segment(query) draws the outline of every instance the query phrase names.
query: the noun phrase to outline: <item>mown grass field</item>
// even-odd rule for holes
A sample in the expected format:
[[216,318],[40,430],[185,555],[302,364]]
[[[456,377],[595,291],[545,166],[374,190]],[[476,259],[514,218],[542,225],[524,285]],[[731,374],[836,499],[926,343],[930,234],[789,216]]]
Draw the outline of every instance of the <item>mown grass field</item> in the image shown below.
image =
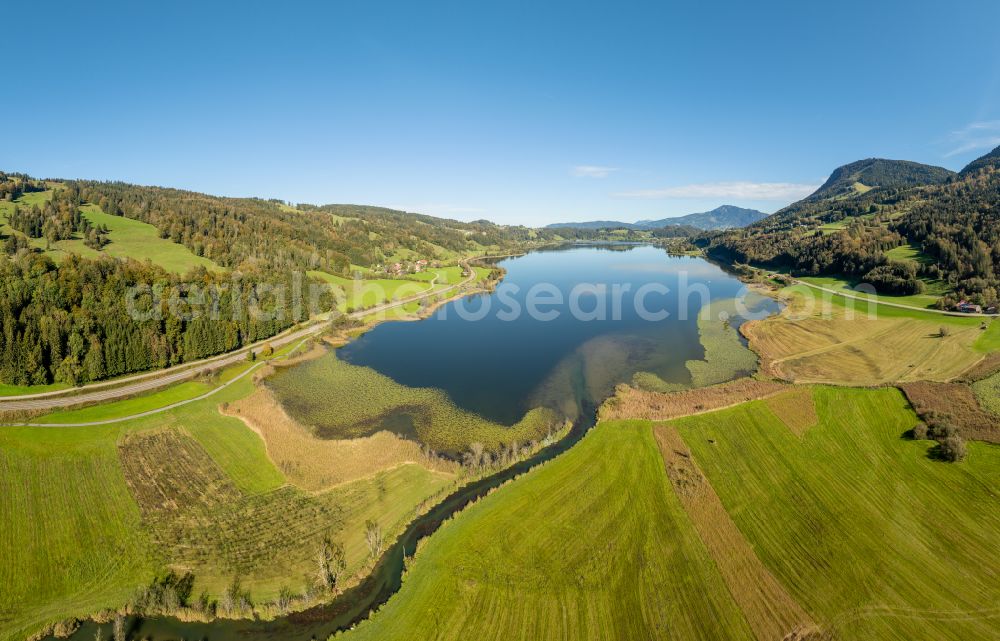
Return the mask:
[[674,639],[754,639],[701,540],[666,481],[663,464],[647,422],[602,423],[566,453],[469,507],[422,544],[400,591],[380,611],[343,638],[387,641],[425,639],[445,640]]
[[22,639],[46,624],[74,615],[88,615],[102,608],[121,603],[130,597],[135,587],[147,581],[158,566],[152,542],[142,526],[140,513],[124,482],[115,444],[118,429],[0,428],[0,549],[4,550],[0,568],[0,639]]
[[794,630],[828,635],[793,637],[866,641],[1000,639],[1000,558],[994,553],[1000,536],[1000,447],[972,442],[967,461],[949,465],[928,456],[932,444],[903,438],[917,419],[898,389],[812,388],[813,412],[800,412],[792,401],[775,405],[784,420],[763,400],[657,425],[641,421],[603,422],[567,453],[468,508],[421,545],[400,590],[377,614],[343,637],[347,639],[780,639]]
[[933,442],[903,439],[917,419],[897,389],[862,390],[815,388],[814,395],[819,422],[798,437],[761,402],[674,422],[726,509],[767,567],[833,638],[848,640],[907,639],[1000,639],[1000,558],[995,553],[1000,534],[1000,447],[972,442],[967,460],[958,464],[942,463],[927,456]]
[[893,295],[880,293],[875,296],[865,292],[856,290],[857,282],[841,278],[827,276],[823,277],[801,277],[799,280],[846,294],[866,299],[873,298],[889,302],[921,308],[933,308],[941,297],[951,291],[947,284],[941,281],[925,281],[925,292],[921,294],[907,295]]
[[947,316],[844,299],[836,296],[823,298],[805,286],[793,286],[782,291],[789,299],[789,304],[780,316],[749,325],[746,330],[751,348],[761,356],[766,372],[797,382],[824,382],[853,385],[867,385],[898,381],[927,380],[947,380],[957,376],[980,360],[983,336],[992,333],[981,329],[982,319]]
[[[257,602],[273,599],[283,585],[301,594],[322,534],[343,542],[352,573],[368,561],[363,522],[374,518],[388,534],[410,519],[416,506],[450,484],[450,478],[417,465],[405,465],[317,494],[293,487],[268,458],[263,441],[239,419],[220,415],[216,407],[246,397],[254,387],[248,376],[207,399],[155,415],[102,427],[0,427],[0,547],[5,554],[0,573],[0,639],[21,639],[50,623],[123,605],[138,588],[169,567],[196,572],[195,593],[205,590],[218,596],[238,571]],[[160,403],[175,395],[188,396],[190,383],[139,398],[71,413],[73,418],[98,418]],[[182,496],[187,498],[171,509],[170,502]],[[151,434],[168,434],[164,439],[149,439]]]

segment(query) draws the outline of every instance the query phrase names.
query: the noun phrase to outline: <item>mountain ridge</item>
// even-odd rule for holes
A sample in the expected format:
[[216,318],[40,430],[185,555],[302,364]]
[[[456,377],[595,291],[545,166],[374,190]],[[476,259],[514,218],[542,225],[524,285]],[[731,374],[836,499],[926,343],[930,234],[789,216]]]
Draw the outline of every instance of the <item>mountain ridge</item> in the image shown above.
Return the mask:
[[713,210],[660,219],[647,219],[629,223],[619,221],[601,220],[578,222],[557,223],[546,225],[547,229],[566,228],[598,230],[599,229],[620,228],[639,230],[650,230],[673,226],[688,226],[707,231],[744,227],[765,218],[768,214],[757,210],[728,205],[721,205]]

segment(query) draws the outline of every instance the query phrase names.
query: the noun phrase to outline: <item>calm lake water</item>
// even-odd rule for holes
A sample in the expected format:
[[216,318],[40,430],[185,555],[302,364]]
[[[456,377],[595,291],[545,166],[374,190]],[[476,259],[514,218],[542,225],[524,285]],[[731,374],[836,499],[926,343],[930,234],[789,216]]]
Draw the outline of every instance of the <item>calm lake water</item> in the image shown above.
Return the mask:
[[[650,371],[667,382],[688,383],[691,379],[684,363],[703,356],[696,319],[706,293],[714,300],[736,297],[744,285],[702,258],[669,256],[664,250],[648,246],[608,245],[577,247],[533,253],[499,263],[508,271],[497,291],[448,303],[425,321],[401,323],[385,323],[326,357],[372,368],[407,386],[442,388],[459,407],[510,426],[532,407],[548,405],[574,418],[581,404],[595,405],[611,393],[615,384],[629,381],[636,371]],[[563,304],[536,304],[534,308],[554,318],[547,319],[528,312],[530,300],[562,298]],[[571,295],[582,284],[575,298],[577,314],[573,314]]]

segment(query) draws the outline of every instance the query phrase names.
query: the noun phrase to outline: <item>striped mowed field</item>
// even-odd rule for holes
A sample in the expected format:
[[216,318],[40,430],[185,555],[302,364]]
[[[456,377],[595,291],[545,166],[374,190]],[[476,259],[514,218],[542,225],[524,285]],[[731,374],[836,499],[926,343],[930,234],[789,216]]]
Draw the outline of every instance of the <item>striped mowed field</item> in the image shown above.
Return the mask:
[[931,444],[902,437],[918,419],[896,389],[869,390],[817,387],[812,388],[813,413],[792,403],[749,402],[733,408],[658,424],[642,421],[601,422],[574,448],[467,509],[421,546],[398,595],[345,637],[367,639],[764,639],[926,640],[1000,639],[1000,559],[995,552],[1000,533],[1000,447],[974,442],[964,463],[946,465],[927,456]]
[[980,361],[988,348],[981,341],[989,339],[993,332],[982,329],[982,319],[947,316],[915,311],[821,295],[801,285],[785,289],[790,305],[778,316],[745,325],[744,330],[754,351],[761,355],[764,371],[783,379],[799,383],[826,383],[848,385],[875,385],[893,382],[923,380],[943,381],[956,377]]

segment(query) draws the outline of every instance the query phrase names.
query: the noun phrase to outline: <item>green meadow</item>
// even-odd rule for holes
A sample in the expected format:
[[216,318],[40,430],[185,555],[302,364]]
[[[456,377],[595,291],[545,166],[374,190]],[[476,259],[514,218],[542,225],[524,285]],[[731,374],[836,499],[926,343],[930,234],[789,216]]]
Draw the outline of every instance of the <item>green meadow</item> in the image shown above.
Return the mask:
[[131,258],[142,261],[149,260],[170,272],[183,273],[194,267],[203,267],[211,271],[222,269],[207,258],[197,256],[185,246],[160,237],[159,231],[153,226],[143,222],[119,216],[114,216],[104,213],[98,206],[89,204],[81,208],[84,216],[94,224],[106,226],[109,231],[108,238],[111,242],[100,251],[116,258]]
[[[910,295],[899,295],[877,294],[878,300],[921,308],[931,308],[935,306],[939,299],[950,291],[946,284],[939,281],[925,281],[926,288],[925,293]],[[862,291],[855,290],[856,282],[841,278],[833,277],[801,277],[799,280],[861,298],[872,298],[872,295]]]
[[1000,639],[1000,558],[995,553],[1000,530],[1000,447],[972,442],[966,462],[946,464],[928,456],[934,442],[909,440],[904,436],[917,420],[901,393],[892,388],[873,391],[815,387],[814,396],[819,423],[798,437],[759,401],[717,413],[680,419],[675,424],[730,515],[760,558],[802,606],[837,639]]
[[[289,484],[267,456],[263,441],[240,420],[219,414],[218,405],[245,397],[254,387],[248,376],[208,398],[151,416],[103,426],[77,427],[0,427],[0,533],[0,549],[13,552],[0,565],[0,640],[22,639],[48,625],[73,616],[81,617],[125,604],[139,588],[170,568],[194,571],[196,595],[203,591],[218,597],[237,573],[257,604],[274,599],[283,587],[302,595],[324,535],[345,544],[349,574],[360,570],[369,560],[363,522],[376,519],[388,536],[412,518],[416,506],[443,489],[451,479],[411,463],[320,493],[305,492]],[[48,416],[48,420],[89,420],[123,415],[201,393],[207,384],[193,381],[127,401]]]
[[[462,269],[459,265],[440,268],[435,268],[399,279],[369,279],[365,278],[351,279],[321,271],[308,271],[307,275],[333,286],[341,292],[338,307],[339,311],[349,311],[407,298],[431,292],[444,291],[449,287],[462,281]],[[489,275],[490,269],[477,266],[472,266],[478,281],[484,279]],[[403,305],[404,311],[409,313],[416,312],[420,306],[419,301]]]
[[752,634],[668,482],[648,422],[602,423],[566,453],[467,508],[421,544],[398,593],[370,619],[343,637],[347,639],[398,640],[632,639],[753,639]]
[[424,280],[390,279],[350,279],[320,271],[308,271],[307,275],[320,280],[340,290],[338,305],[339,311],[351,311],[421,294],[434,290],[434,285]]
[[[880,318],[904,318],[965,327],[976,326],[982,324],[983,318],[940,314],[934,312],[896,307],[880,303],[898,303],[902,297],[879,296],[877,301],[858,294],[863,300],[854,300],[813,289],[803,285],[793,285],[780,290],[784,296],[800,296],[815,301],[815,311],[823,311],[823,305],[829,304],[843,309],[854,310],[857,317],[864,317],[871,310]],[[830,278],[804,278],[803,281],[831,289],[836,289],[828,284],[838,280]],[[844,294],[854,294],[850,291],[844,289]]]
[[[763,400],[675,421],[666,426],[677,431],[690,453],[675,449],[670,455],[695,462],[723,506],[723,515],[691,511],[680,498],[695,477],[669,482],[648,421],[602,422],[572,449],[466,509],[420,546],[399,592],[382,609],[343,637],[350,639],[746,639],[781,607],[801,608],[824,636],[794,637],[864,641],[1000,639],[1000,560],[995,553],[1000,531],[1000,447],[970,442],[968,460],[953,465],[929,457],[932,442],[908,440],[904,435],[918,419],[896,389],[868,390],[812,387],[817,422],[798,434]],[[719,528],[731,522],[736,545],[723,548],[707,546],[694,522]],[[788,602],[761,602],[760,577],[766,576]],[[732,554],[744,554],[743,565],[732,570]],[[782,412],[804,409],[786,404]]]

